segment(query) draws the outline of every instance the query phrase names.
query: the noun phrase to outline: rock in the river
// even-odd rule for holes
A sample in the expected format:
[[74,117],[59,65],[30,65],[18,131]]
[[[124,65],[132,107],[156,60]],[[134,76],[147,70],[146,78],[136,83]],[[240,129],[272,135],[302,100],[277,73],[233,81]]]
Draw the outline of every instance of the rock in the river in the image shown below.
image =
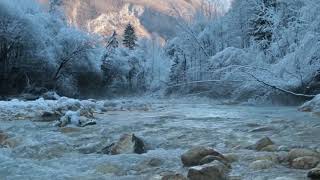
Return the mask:
[[308,173],[307,176],[312,179],[316,180],[320,179],[320,168],[313,168],[315,169],[311,169]]
[[47,111],[43,111],[41,114],[41,121],[46,122],[56,121],[60,119],[61,118],[61,114],[57,113],[59,112]]
[[197,166],[189,168],[188,175],[189,180],[226,180],[228,177],[228,173],[230,169],[222,163],[218,161],[214,161],[214,162],[207,164],[199,166]]
[[256,142],[254,146],[255,150],[261,151],[262,149],[270,145],[274,145],[274,144],[270,138],[266,137],[263,138]]
[[65,115],[60,118],[60,119],[55,125],[60,127],[64,127],[68,125],[68,124],[72,124],[81,127],[83,127],[91,125],[95,125],[97,123],[92,119],[90,119],[86,117],[82,116],[79,115],[81,115],[80,113],[82,112],[78,111],[68,111]]
[[311,156],[316,157],[320,157],[319,153],[315,151],[308,149],[292,149],[289,153],[288,157],[289,161],[293,161],[295,159],[300,157]]
[[121,154],[129,154],[134,153],[139,154],[146,153],[146,150],[144,142],[133,134],[126,134],[122,135],[118,142],[112,144],[108,146],[102,150],[102,153],[114,155]]
[[7,134],[1,131],[0,132],[0,147],[4,145],[6,142],[6,141],[9,137]]
[[269,160],[258,160],[253,162],[248,166],[252,169],[255,170],[259,170],[268,169],[274,166],[275,165],[273,161]]
[[200,161],[205,157],[210,155],[219,157],[225,159],[225,157],[221,154],[213,149],[208,147],[195,147],[182,154],[181,159],[183,164],[188,167],[193,166],[200,165]]
[[308,156],[303,156],[305,157],[300,157],[293,160],[291,165],[292,165],[293,168],[300,169],[311,169],[317,166],[317,163],[318,165],[320,161],[318,157]]
[[320,110],[320,95],[318,95],[310,101],[307,102],[302,105],[299,109],[300,111],[307,112],[315,112]]
[[42,93],[42,98],[46,100],[57,100],[61,98],[56,92],[52,91],[49,91],[47,92],[43,94]]

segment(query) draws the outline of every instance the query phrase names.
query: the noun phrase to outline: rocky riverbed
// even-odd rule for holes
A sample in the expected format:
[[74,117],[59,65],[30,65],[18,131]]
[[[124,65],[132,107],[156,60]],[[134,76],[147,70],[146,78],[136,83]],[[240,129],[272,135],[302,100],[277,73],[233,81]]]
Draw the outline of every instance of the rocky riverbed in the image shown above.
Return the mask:
[[78,100],[58,97],[56,101],[40,99],[26,102],[17,100],[5,101],[0,101],[0,179],[10,180],[65,179],[69,180],[78,179],[90,180],[117,179],[123,180],[146,179],[181,180],[179,179],[204,180],[242,179],[247,180],[301,180],[311,178],[319,178],[320,172],[320,119],[318,115],[308,112],[299,112],[297,107],[280,107],[229,105],[222,105],[215,102],[192,99],[182,100],[147,100],[143,99],[119,100]]

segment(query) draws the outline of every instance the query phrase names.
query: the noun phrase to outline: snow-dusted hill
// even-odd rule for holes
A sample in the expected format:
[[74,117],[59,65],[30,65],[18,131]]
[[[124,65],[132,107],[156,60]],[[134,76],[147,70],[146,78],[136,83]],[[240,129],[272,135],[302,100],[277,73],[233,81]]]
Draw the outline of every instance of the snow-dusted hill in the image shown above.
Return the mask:
[[[63,6],[69,22],[80,28],[96,33],[102,34],[104,35],[111,34],[113,30],[117,30],[121,34],[126,24],[131,23],[134,25],[137,31],[140,36],[148,37],[152,33],[156,33],[165,38],[174,37],[177,31],[176,22],[173,17],[175,13],[172,7],[175,7],[186,20],[190,19],[201,6],[203,0],[127,0],[63,0]],[[38,0],[46,4],[50,0]]]

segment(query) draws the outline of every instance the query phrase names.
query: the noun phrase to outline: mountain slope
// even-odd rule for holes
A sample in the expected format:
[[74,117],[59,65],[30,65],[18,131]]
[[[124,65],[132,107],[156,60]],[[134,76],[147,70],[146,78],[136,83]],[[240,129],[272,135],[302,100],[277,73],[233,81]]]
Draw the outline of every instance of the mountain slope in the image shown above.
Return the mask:
[[[130,23],[134,25],[139,36],[148,37],[152,33],[156,33],[166,39],[174,37],[177,31],[176,22],[173,14],[172,7],[175,7],[185,19],[191,19],[194,14],[199,7],[200,9],[202,0],[124,0],[63,0],[63,8],[70,23],[80,28],[88,31],[105,35],[111,34],[113,30],[117,30],[121,34],[126,24]],[[49,0],[38,0],[48,4]]]

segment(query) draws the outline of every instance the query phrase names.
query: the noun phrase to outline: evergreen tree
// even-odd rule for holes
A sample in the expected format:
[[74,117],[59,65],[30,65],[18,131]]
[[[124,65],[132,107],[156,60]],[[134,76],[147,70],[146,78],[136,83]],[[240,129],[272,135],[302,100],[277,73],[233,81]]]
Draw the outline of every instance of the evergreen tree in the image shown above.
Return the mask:
[[106,47],[107,51],[111,51],[117,48],[118,48],[119,44],[117,37],[118,36],[116,31],[114,31],[112,35],[108,40]]
[[126,27],[125,32],[124,30],[124,35],[123,44],[124,46],[130,49],[134,49],[134,48],[136,45],[137,38],[134,27],[129,23]]
[[265,50],[269,47],[272,40],[273,34],[272,28],[273,24],[271,17],[276,7],[276,1],[274,0],[260,0],[255,3],[253,18],[249,19],[249,26],[251,27],[249,31],[249,34],[255,42],[257,42],[263,50]]

